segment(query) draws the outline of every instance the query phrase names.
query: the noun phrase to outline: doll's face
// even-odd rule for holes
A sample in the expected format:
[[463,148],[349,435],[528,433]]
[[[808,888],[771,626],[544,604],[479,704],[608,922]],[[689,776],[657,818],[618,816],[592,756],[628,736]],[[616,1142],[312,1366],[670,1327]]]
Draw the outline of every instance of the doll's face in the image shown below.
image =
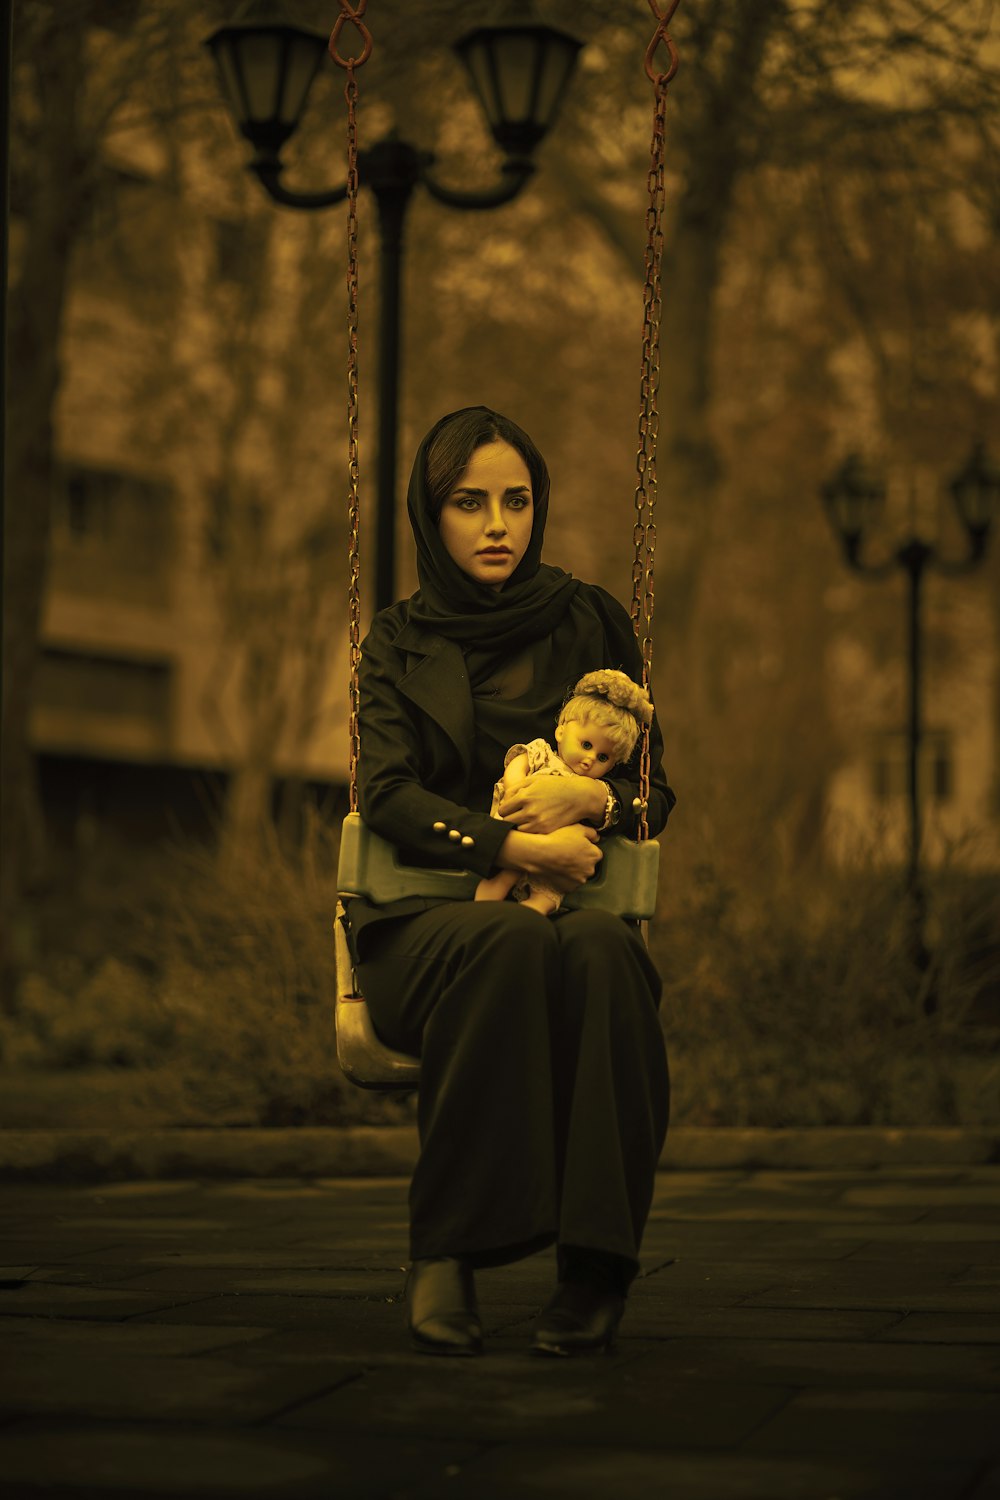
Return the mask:
[[555,737],[561,758],[571,770],[580,775],[598,779],[608,774],[616,764],[615,746],[610,729],[590,719],[572,720],[558,724],[555,731]]

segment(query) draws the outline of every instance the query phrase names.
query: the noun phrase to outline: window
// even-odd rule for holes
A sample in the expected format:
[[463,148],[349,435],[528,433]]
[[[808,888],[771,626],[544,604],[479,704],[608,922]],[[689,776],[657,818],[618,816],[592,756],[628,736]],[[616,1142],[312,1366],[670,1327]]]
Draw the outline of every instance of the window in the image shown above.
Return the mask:
[[167,597],[172,554],[173,498],[169,484],[108,469],[68,464],[57,473],[52,512],[53,586],[59,591],[163,604]]
[[125,755],[165,752],[169,744],[171,709],[171,663],[82,653],[49,648],[41,654],[36,683],[33,726],[36,740],[46,748],[97,749]]
[[[872,797],[881,805],[908,795],[908,735],[902,731],[887,731],[875,737],[870,754],[870,780]],[[943,730],[924,731],[919,753],[918,778],[922,801],[944,804],[954,797],[954,764],[951,733]]]

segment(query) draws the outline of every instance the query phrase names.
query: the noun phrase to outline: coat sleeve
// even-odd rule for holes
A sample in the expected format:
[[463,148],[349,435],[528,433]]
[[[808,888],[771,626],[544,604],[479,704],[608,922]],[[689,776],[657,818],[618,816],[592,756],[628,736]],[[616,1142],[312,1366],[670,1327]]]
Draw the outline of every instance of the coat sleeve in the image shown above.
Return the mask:
[[[363,644],[359,677],[361,751],[359,773],[359,809],[368,827],[421,863],[440,867],[468,869],[482,876],[495,872],[497,853],[511,830],[507,823],[463,806],[425,787],[423,780],[423,747],[416,712],[396,686],[406,669],[405,655],[391,644],[398,624],[389,613],[374,619],[371,632]],[[446,832],[434,831],[434,823],[445,823]],[[447,834],[455,829],[461,837],[454,841]],[[460,838],[470,838],[473,843],[463,845]]]
[[[591,586],[593,602],[603,617],[609,658],[604,664],[625,671],[636,683],[642,681],[642,656],[628,613],[614,597],[596,586]],[[676,801],[675,793],[669,785],[662,764],[664,744],[659,717],[654,704],[654,716],[650,731],[650,787],[647,814],[648,831],[653,838],[662,831]],[[611,831],[633,839],[638,831],[639,819],[632,802],[638,797],[640,780],[639,752],[638,748],[627,766],[616,768],[615,774],[606,778],[621,806],[621,820]]]

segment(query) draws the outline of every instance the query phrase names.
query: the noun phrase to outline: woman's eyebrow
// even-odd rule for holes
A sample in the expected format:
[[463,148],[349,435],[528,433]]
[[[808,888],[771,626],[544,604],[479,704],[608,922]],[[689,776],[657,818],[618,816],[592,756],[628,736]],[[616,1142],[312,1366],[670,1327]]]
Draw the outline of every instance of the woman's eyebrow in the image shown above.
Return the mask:
[[[466,495],[479,498],[486,498],[489,492],[485,489],[463,486],[458,486],[450,493]],[[508,495],[515,494],[530,494],[530,487],[526,485],[508,486],[503,493]]]

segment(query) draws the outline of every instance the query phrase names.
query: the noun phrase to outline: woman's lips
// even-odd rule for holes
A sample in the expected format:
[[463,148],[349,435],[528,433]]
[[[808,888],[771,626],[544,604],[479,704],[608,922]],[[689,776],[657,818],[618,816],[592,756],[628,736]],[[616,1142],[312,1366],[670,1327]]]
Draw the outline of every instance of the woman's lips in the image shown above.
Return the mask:
[[498,558],[511,556],[510,549],[504,548],[486,548],[479,551],[476,555],[489,558]]

